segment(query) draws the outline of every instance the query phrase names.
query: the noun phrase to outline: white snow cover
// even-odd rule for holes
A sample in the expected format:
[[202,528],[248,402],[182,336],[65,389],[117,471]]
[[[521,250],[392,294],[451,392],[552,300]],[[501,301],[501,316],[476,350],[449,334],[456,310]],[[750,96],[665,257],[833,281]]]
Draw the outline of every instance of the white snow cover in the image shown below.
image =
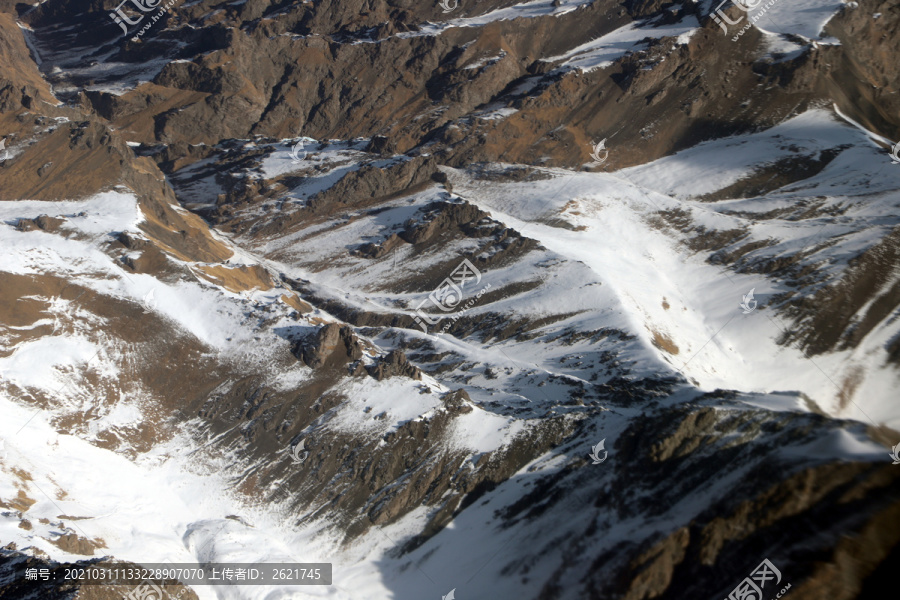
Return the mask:
[[[554,6],[554,0],[533,0],[533,1],[495,10],[480,16],[464,18],[455,18],[439,23],[429,23],[422,27],[420,32],[404,32],[396,35],[402,38],[424,35],[438,35],[443,31],[451,27],[474,27],[483,26],[492,22],[522,18],[532,18],[551,15],[558,16],[568,13],[590,3],[593,0],[560,0],[559,6]],[[447,16],[452,16],[452,12]]]
[[[103,321],[71,301],[49,299],[51,316],[35,325],[54,323],[55,315],[66,313],[77,324],[74,333],[65,328],[17,346],[0,358],[0,377],[8,386],[41,391],[54,400],[53,409],[43,410],[24,405],[2,388],[0,403],[0,498],[16,498],[20,493],[36,502],[24,515],[34,525],[30,531],[19,527],[20,517],[15,511],[0,514],[0,537],[22,548],[40,549],[55,560],[80,560],[49,542],[68,532],[106,544],[95,553],[145,564],[155,562],[334,562],[334,586],[194,587],[201,599],[384,598],[386,589],[378,582],[381,561],[396,539],[420,531],[427,513],[419,510],[383,535],[377,531],[350,550],[340,548],[340,538],[328,533],[328,521],[298,529],[281,504],[257,508],[227,491],[233,487],[227,471],[241,459],[235,456],[212,455],[194,446],[187,433],[199,423],[184,423],[184,432],[133,460],[97,445],[97,433],[113,426],[128,427],[145,419],[142,398],[124,389],[106,406],[97,406],[90,386],[83,386],[70,375],[88,367],[104,381],[115,385],[120,360],[114,339],[102,339]],[[74,202],[0,202],[0,245],[6,249],[3,271],[20,274],[54,274],[106,296],[138,302],[204,343],[223,360],[254,360],[264,365],[276,348],[286,351],[286,343],[271,331],[297,323],[282,315],[262,331],[252,316],[252,305],[274,305],[282,290],[236,295],[201,280],[164,283],[148,275],[128,273],[103,249],[111,231],[129,231],[138,236],[142,218],[133,194],[115,191]],[[347,381],[339,391],[348,398],[317,426],[378,436],[406,422],[430,417],[441,405],[439,397],[449,389],[427,376],[416,384],[430,389],[430,394],[411,394],[407,379]],[[474,408],[472,412],[455,421],[447,439],[447,449],[486,452],[502,446],[523,429],[524,422]],[[95,408],[86,420],[89,434],[76,436],[58,432],[55,420],[71,411],[86,411],[85,401]],[[58,232],[18,231],[14,226],[19,218],[32,218],[44,214],[65,219]],[[309,377],[309,370],[298,365],[292,370],[279,369],[271,375],[271,384],[285,390]],[[288,448],[271,460],[290,460]],[[239,251],[236,260],[249,263],[249,254]]]
[[617,60],[628,53],[636,50],[642,46],[647,38],[659,39],[676,35],[678,44],[687,43],[691,36],[699,27],[699,23],[694,15],[689,15],[677,23],[655,26],[656,19],[645,22],[632,22],[596,39],[580,45],[559,56],[544,58],[545,62],[565,61],[561,65],[587,72],[612,65]]
[[[694,222],[716,230],[749,228],[753,239],[782,241],[767,251],[775,255],[793,252],[840,235],[842,243],[820,251],[812,260],[828,263],[831,271],[876,242],[898,224],[900,169],[890,169],[890,157],[859,131],[840,122],[829,111],[813,110],[762,133],[708,142],[648,164],[614,173],[592,173],[549,170],[553,179],[499,186],[454,176],[454,191],[560,256],[585,264],[607,292],[603,304],[622,316],[607,316],[603,323],[640,335],[650,349],[656,332],[672,340],[679,349],[677,356],[659,350],[658,357],[708,390],[721,388],[763,393],[774,390],[800,390],[828,413],[869,422],[900,426],[900,413],[890,393],[900,382],[896,368],[884,367],[887,341],[898,332],[896,323],[874,333],[855,349],[810,358],[795,348],[778,345],[776,341],[790,325],[764,308],[771,296],[788,289],[760,275],[729,272],[681,248],[678,235],[651,227],[646,220],[658,210],[690,209]],[[797,154],[817,158],[823,150],[843,145],[849,146],[817,175],[760,197],[708,203],[693,201],[691,197],[719,190],[753,173],[760,166]],[[825,198],[828,205],[850,204],[842,219],[818,218],[787,222],[735,216],[740,210],[760,214],[810,198]],[[839,399],[843,381],[861,375],[863,380],[849,404]],[[739,305],[752,289],[760,308],[745,315]],[[557,311],[577,310],[577,301],[570,296],[555,297]],[[548,225],[543,220],[559,215],[567,220],[576,230]],[[581,278],[560,282],[563,289],[580,289],[588,282]],[[541,348],[525,361],[542,363]],[[615,153],[614,136],[606,145]],[[519,280],[529,280],[528,273],[519,272]]]
[[[302,169],[309,169],[321,165],[336,163],[347,163],[352,170],[358,168],[353,159],[358,159],[363,156],[362,151],[367,141],[345,142],[335,141],[326,143],[324,148],[319,149],[320,142],[308,137],[302,137],[295,140],[283,140],[283,145],[266,145],[274,150],[264,160],[260,169],[262,177],[269,179],[288,173]],[[325,190],[337,180],[330,180],[320,188]],[[292,154],[292,150],[299,141],[303,144],[297,148],[297,154]]]
[[811,40],[819,38],[825,25],[846,4],[840,0],[745,0],[742,5],[753,7],[748,11],[739,12],[732,10],[733,0],[700,0],[700,14],[708,15],[719,9],[729,12],[734,20],[743,15],[741,22],[729,27],[728,35],[734,35],[749,22],[762,31],[775,34],[795,34]]
[[[823,110],[814,110],[761,133],[705,143],[645,165],[607,174],[548,170],[554,179],[502,186],[471,180],[453,171],[455,191],[548,249],[484,276],[494,287],[541,278],[543,285],[531,294],[493,303],[492,310],[513,310],[531,316],[573,312],[569,323],[583,330],[616,327],[640,338],[619,360],[636,365],[636,375],[679,369],[704,389],[730,388],[767,393],[746,401],[771,410],[810,410],[808,398],[833,415],[900,426],[900,410],[893,401],[899,380],[895,370],[878,368],[898,326],[878,328],[856,349],[813,358],[774,343],[786,325],[765,308],[767,300],[784,288],[760,276],[728,273],[683,250],[676,234],[651,227],[647,218],[660,209],[689,208],[695,221],[715,229],[748,227],[755,239],[779,239],[775,252],[788,253],[837,235],[843,242],[816,255],[836,270],[898,223],[900,167],[893,168],[885,151]],[[419,532],[430,514],[424,507],[344,548],[320,523],[300,528],[277,507],[252,507],[225,491],[233,486],[226,473],[237,457],[209,455],[180,435],[133,461],[93,444],[96,438],[58,434],[52,418],[81,405],[67,374],[88,364],[106,381],[118,378],[116,352],[90,333],[103,327],[102,319],[82,311],[77,314],[81,328],[23,343],[0,358],[0,379],[18,386],[42,390],[60,402],[54,411],[35,411],[0,392],[0,498],[24,494],[37,502],[27,512],[34,530],[24,531],[14,513],[0,513],[0,539],[41,549],[56,560],[79,560],[48,542],[66,530],[107,543],[101,552],[137,562],[258,561],[334,562],[335,585],[327,587],[194,588],[202,599],[282,600],[325,597],[339,599],[427,598],[456,587],[458,597],[516,598],[531,590],[520,578],[502,576],[505,548],[546,542],[584,527],[576,514],[542,528],[492,529],[496,512],[529,492],[537,474],[558,471],[581,449],[557,448],[524,467],[483,502],[469,508],[437,536],[401,561],[388,556],[397,541]],[[0,202],[0,244],[4,249],[3,271],[21,274],[53,273],[105,295],[140,303],[152,295],[152,309],[226,359],[265,361],[283,340],[260,331],[247,316],[257,304],[275,304],[281,291],[232,294],[203,281],[162,282],[151,276],[126,272],[100,246],[112,231],[136,231],[141,218],[132,194],[110,191],[81,202]],[[269,242],[267,247],[286,262],[256,260],[295,277],[313,278],[323,296],[339,296],[346,305],[384,312],[407,311],[428,293],[388,294],[378,286],[389,270],[412,273],[442,257],[401,255],[399,262],[360,270],[314,272],[291,260],[322,261],[331,248],[357,245],[372,222],[365,216],[306,245],[300,245],[316,228]],[[439,351],[452,349],[471,361],[526,373],[494,383],[477,373],[466,386],[477,404],[539,405],[535,398],[554,391],[529,384],[528,375],[547,372],[578,380],[583,371],[554,362],[564,353],[552,344],[507,342],[484,346],[447,336],[432,339]],[[421,384],[433,392],[410,397],[406,381],[348,381],[340,391],[349,399],[324,419],[323,427],[375,436],[434,413],[447,387],[427,375]],[[256,176],[268,178],[316,166],[333,167],[311,177],[295,192],[299,203],[356,168],[366,141],[330,142],[322,149],[309,152],[298,165],[289,153],[295,140],[285,140],[264,160]],[[695,199],[751,176],[759,166],[800,155],[816,158],[827,149],[850,146],[817,176],[757,198],[704,203]],[[550,60],[585,71],[605,67],[649,37],[675,36],[684,44],[700,25],[692,15],[675,25],[630,24]],[[779,34],[792,33],[814,40],[842,3],[829,0],[778,0],[756,25],[766,31],[766,52],[790,58],[803,47]],[[496,410],[476,405],[472,412],[454,420],[448,447],[478,454],[503,446],[527,425]],[[784,451],[784,456],[884,460],[884,450],[855,431],[835,431],[829,438]],[[425,35],[512,18],[565,14],[591,0],[535,1],[425,27]],[[91,88],[121,93],[152,77],[165,63],[153,61],[136,74],[129,65],[103,62],[69,72],[101,80]],[[786,224],[734,213],[763,213],[820,195],[831,205],[849,204],[841,220],[813,219]],[[124,426],[142,419],[141,399],[124,394],[90,424],[91,435],[108,426]],[[634,519],[618,523],[605,537],[611,545],[669,526],[665,521]],[[412,217],[431,191],[393,201],[379,217],[385,229]],[[9,223],[42,214],[65,217],[64,235],[15,231]],[[835,390],[857,368],[864,373],[853,402],[842,408]],[[271,384],[286,390],[306,379],[306,369],[272,372]],[[606,415],[602,434],[613,440],[635,415],[623,413]],[[681,351],[675,357],[653,347],[655,332],[672,339]],[[743,474],[735,472],[697,493],[720,494]],[[743,315],[738,304],[753,288],[759,309]],[[206,179],[196,182],[197,196],[214,197],[219,188]],[[78,311],[77,304],[56,298],[51,313]],[[471,247],[462,241],[443,248],[444,255],[460,254]],[[489,110],[478,116],[485,119],[505,118],[513,109]],[[531,572],[535,580],[548,577],[549,559]],[[694,511],[689,498],[666,516]],[[567,230],[545,222],[558,216],[576,228]],[[240,251],[232,262],[252,262],[252,254]],[[201,161],[178,174],[183,177],[209,163]],[[39,50],[27,32],[26,39],[37,58]],[[39,51],[57,61],[48,47]]]
[[[96,552],[144,564],[172,562],[194,563],[203,560],[226,562],[321,562],[333,552],[330,541],[297,532],[285,536],[285,522],[274,513],[247,507],[226,492],[232,484],[215,470],[229,467],[227,457],[210,458],[202,472],[196,472],[197,457],[192,455],[190,440],[176,438],[133,461],[71,435],[61,435],[45,417],[0,395],[0,439],[6,455],[0,459],[0,497],[15,498],[20,490],[37,503],[26,514],[35,529],[27,531],[18,526],[19,520],[13,513],[0,514],[0,536],[22,548],[35,546],[57,560],[79,560],[85,557],[69,554],[47,541],[68,530],[88,539],[102,539],[107,547]],[[307,587],[297,596],[296,588],[244,587],[239,591],[207,586],[193,587],[201,599],[234,598],[272,599],[276,598],[355,597],[341,588],[340,576],[344,569],[336,568],[335,586]],[[225,517],[236,514],[242,516],[250,526]],[[17,478],[15,469],[28,474],[32,479]],[[59,529],[61,520],[67,529]],[[39,522],[44,517],[50,524]]]
[[[747,402],[772,410],[811,410],[807,398],[832,414],[898,426],[900,417],[891,395],[897,384],[896,371],[869,367],[851,404],[839,405],[835,388],[852,368],[883,364],[885,343],[896,334],[896,326],[877,329],[855,350],[810,358],[774,342],[784,325],[764,305],[780,284],[758,276],[729,273],[684,250],[676,233],[653,226],[651,218],[658,209],[689,208],[695,221],[712,229],[747,227],[756,239],[778,239],[777,252],[788,252],[838,234],[843,242],[818,253],[836,269],[896,225],[900,171],[868,135],[817,109],[763,133],[710,142],[617,174],[546,169],[551,179],[508,184],[472,179],[449,168],[456,192],[545,246],[510,265],[483,273],[482,286],[542,280],[533,292],[493,302],[490,309],[534,316],[573,314],[563,323],[584,331],[613,327],[637,336],[617,358],[638,376],[679,369],[704,389],[727,388],[765,392]],[[66,530],[107,543],[102,552],[132,562],[259,561],[334,562],[335,585],[328,587],[194,588],[201,598],[276,600],[328,597],[339,599],[420,598],[457,588],[457,595],[514,598],[529,590],[527,581],[503,576],[505,547],[548,542],[585,526],[575,517],[504,530],[492,529],[496,512],[526,494],[537,476],[564,468],[582,448],[558,447],[525,466],[484,501],[468,508],[443,531],[403,559],[392,558],[388,551],[420,531],[430,515],[425,506],[343,548],[322,522],[300,527],[277,506],[253,507],[222,491],[233,487],[226,474],[239,458],[192,447],[186,432],[132,461],[81,438],[57,432],[52,420],[77,402],[62,373],[89,363],[108,379],[115,379],[116,355],[91,333],[104,325],[93,314],[77,314],[83,328],[22,344],[0,360],[0,378],[55,395],[61,403],[52,411],[36,411],[0,393],[0,498],[15,497],[20,491],[37,502],[27,513],[35,529],[26,532],[13,513],[0,514],[0,538],[43,550],[56,560],[77,559],[47,542]],[[162,282],[149,276],[125,272],[101,246],[111,231],[136,231],[141,219],[133,194],[110,192],[79,202],[0,202],[0,245],[7,249],[2,270],[22,274],[55,273],[105,295],[140,303],[153,291],[154,310],[225,358],[264,361],[282,341],[269,330],[289,324],[282,314],[264,330],[254,323],[253,306],[274,303],[281,290],[235,295],[203,281]],[[471,239],[444,245],[439,257],[398,250],[398,261],[317,271],[306,267],[369,239],[375,222],[384,233],[416,216],[419,207],[435,199],[434,189],[394,200],[375,215],[360,214],[340,227],[323,227],[263,242],[272,269],[314,281],[318,293],[370,311],[407,312],[428,293],[389,294],[380,287],[381,279],[419,270],[475,247]],[[479,454],[504,446],[527,426],[527,415],[513,419],[506,410],[524,408],[542,415],[560,390],[533,383],[534,376],[548,373],[579,381],[584,371],[557,361],[574,350],[596,352],[604,343],[564,348],[540,341],[487,344],[416,332],[431,339],[439,352],[452,349],[468,361],[515,373],[492,381],[475,372],[465,386],[475,401],[472,412],[454,420],[447,448]],[[428,376],[416,383],[432,393],[410,395],[406,380],[346,380],[339,391],[348,399],[313,426],[371,436],[382,435],[408,421],[431,417],[448,387]],[[761,165],[796,156],[815,157],[836,146],[846,147],[820,174],[757,198],[704,203],[693,199],[748,177]],[[785,456],[886,460],[886,453],[856,428],[786,452]],[[817,197],[850,205],[840,219],[812,218],[787,224],[751,216]],[[324,150],[321,165],[331,167],[291,191],[304,198],[355,167],[356,143],[334,143]],[[691,515],[696,508],[687,497],[661,519],[620,521],[605,537],[611,544],[668,529],[672,515]],[[125,426],[140,419],[141,400],[124,394],[91,427]],[[43,214],[65,217],[61,234],[14,230],[15,219]],[[597,437],[617,438],[637,412],[604,411]],[[264,176],[293,170],[288,142],[279,145],[259,170]],[[284,390],[303,381],[309,371],[299,368],[270,374],[272,384]],[[737,470],[696,492],[721,495],[744,474]],[[652,345],[655,333],[670,338],[680,351],[673,356]],[[745,315],[738,303],[753,288],[760,307]],[[556,562],[546,559],[531,575],[540,580]],[[57,298],[52,313],[77,309]],[[237,252],[234,262],[253,262],[250,250]],[[591,473],[601,481],[611,475],[599,468]],[[550,219],[563,219],[574,227],[562,229]],[[387,334],[375,342],[384,347],[391,343]],[[271,460],[290,460],[286,449]],[[682,389],[673,402],[690,396]],[[615,136],[607,144],[615,154]]]
[[[884,365],[886,343],[897,333],[894,324],[875,330],[856,349],[809,358],[799,350],[775,343],[790,325],[765,308],[770,298],[788,288],[770,279],[756,274],[738,274],[706,262],[706,254],[685,251],[678,233],[650,225],[657,210],[689,210],[693,222],[710,230],[747,229],[750,240],[771,241],[767,256],[787,255],[836,237],[841,243],[814,253],[808,260],[835,274],[898,224],[897,211],[900,170],[891,168],[889,154],[829,111],[818,109],[799,115],[768,131],[707,142],[648,164],[609,174],[546,169],[551,179],[507,185],[472,179],[453,169],[454,190],[499,221],[540,242],[547,250],[486,274],[482,284],[498,289],[509,283],[541,280],[543,285],[529,293],[471,308],[469,316],[500,310],[537,318],[560,313],[575,315],[564,323],[584,332],[610,327],[638,335],[641,345],[619,359],[634,365],[639,374],[678,369],[704,389],[727,388],[763,393],[775,390],[797,390],[828,413],[869,422],[900,423],[900,412],[890,401],[890,388],[898,383],[897,371]],[[410,277],[475,248],[476,242],[468,238],[448,244],[438,253],[418,254],[403,246],[394,251],[394,261],[335,261],[336,256],[369,241],[378,241],[418,214],[420,207],[436,199],[433,189],[391,202],[375,216],[353,211],[339,228],[325,224],[262,242],[246,238],[240,241],[271,258],[274,269],[315,282],[317,293],[365,311],[408,314],[428,293],[400,294],[383,290],[382,282]],[[447,335],[431,340],[437,347],[451,349],[475,364],[500,366],[518,372],[506,380],[490,381],[477,374],[468,377],[472,399],[501,405],[521,401],[531,404],[551,389],[530,387],[528,373],[547,373],[579,379],[585,371],[559,364],[573,349],[509,341],[485,347]],[[701,202],[694,199],[727,187],[781,160],[802,158],[813,161],[836,149],[840,152],[819,174],[756,198]],[[770,212],[821,201],[825,207],[847,207],[839,220],[828,215],[791,221],[763,216]],[[861,376],[863,380],[850,403],[840,401],[839,391],[845,380]],[[739,305],[752,290],[760,307],[745,315]],[[674,355],[654,347],[659,338],[671,340],[679,351]],[[331,179],[356,166],[344,165],[318,176]],[[572,226],[564,229],[544,222],[561,217]],[[291,193],[308,197],[309,181]],[[595,354],[599,350],[587,344],[577,350]],[[615,153],[614,133],[606,144]],[[797,405],[805,411],[811,405],[803,399]],[[331,264],[324,272],[314,265]]]
[[[650,187],[658,192],[684,200],[710,193],[724,188],[749,175],[761,165],[769,164],[796,154],[794,148],[799,147],[815,158],[821,151],[843,143],[858,143],[863,139],[837,120],[828,110],[814,110],[802,114],[775,127],[758,133],[719,139],[699,144],[691,148],[640,166],[624,170],[622,174],[639,185]],[[616,137],[611,136],[607,145],[612,147]]]
[[[141,303],[152,291],[154,310],[192,334],[204,343],[221,351],[234,348],[234,337],[243,335],[234,331],[234,322],[240,322],[242,296],[225,292],[219,288],[201,281],[165,283],[150,275],[128,272],[100,248],[101,244],[112,240],[110,232],[129,231],[140,233],[136,226],[143,220],[134,195],[114,191],[100,194],[88,200],[72,202],[52,202],[30,201],[0,202],[0,220],[14,224],[18,218],[32,218],[44,214],[65,219],[63,226],[64,236],[36,230],[21,233],[8,225],[0,228],[0,243],[7,251],[2,269],[7,272],[21,274],[51,273],[100,293]],[[253,292],[246,295],[248,299],[259,300],[275,296],[280,293]]]
[[845,3],[840,0],[776,0],[771,7],[766,8],[770,2],[762,2],[755,8],[748,13],[751,19],[759,17],[754,23],[757,28],[770,33],[792,33],[810,39],[819,38],[825,25],[842,7]]

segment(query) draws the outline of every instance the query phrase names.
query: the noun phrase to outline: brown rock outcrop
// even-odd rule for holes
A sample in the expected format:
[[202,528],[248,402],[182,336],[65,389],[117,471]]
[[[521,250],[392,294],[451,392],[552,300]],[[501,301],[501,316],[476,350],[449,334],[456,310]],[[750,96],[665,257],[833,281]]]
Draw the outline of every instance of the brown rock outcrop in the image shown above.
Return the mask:
[[406,377],[416,380],[421,380],[422,374],[420,370],[409,362],[404,353],[399,350],[393,350],[368,369],[369,374],[378,381],[391,377],[399,376]]
[[363,352],[361,344],[349,326],[335,323],[329,323],[318,329],[314,336],[294,343],[292,351],[303,363],[312,368],[333,367],[347,364],[362,357]]

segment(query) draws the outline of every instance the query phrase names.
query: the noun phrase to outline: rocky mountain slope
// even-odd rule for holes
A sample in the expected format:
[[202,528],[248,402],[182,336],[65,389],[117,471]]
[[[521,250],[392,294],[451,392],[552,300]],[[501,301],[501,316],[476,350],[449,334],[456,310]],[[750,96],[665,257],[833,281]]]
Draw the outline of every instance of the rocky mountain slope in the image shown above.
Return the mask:
[[651,598],[726,597],[766,559],[779,570],[777,581],[762,581],[765,598],[788,586],[792,598],[873,598],[900,559],[900,471],[888,453],[900,440],[898,405],[900,168],[888,153],[900,136],[898,7],[893,3],[802,0],[719,8],[707,0],[680,3],[549,0],[446,3],[188,0],[179,4],[47,0],[36,5],[0,2],[0,245],[0,547],[0,598],[119,598],[130,591],[116,586],[52,585],[24,579],[24,565],[190,562],[332,562],[333,586],[170,587],[181,598],[441,598]]

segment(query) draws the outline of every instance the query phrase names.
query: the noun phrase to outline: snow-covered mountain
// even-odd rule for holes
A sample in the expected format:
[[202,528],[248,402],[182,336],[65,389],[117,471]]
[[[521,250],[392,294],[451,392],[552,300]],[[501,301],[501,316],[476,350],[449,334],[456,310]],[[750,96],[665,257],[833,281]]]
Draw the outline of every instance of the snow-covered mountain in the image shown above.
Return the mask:
[[900,139],[899,8],[890,2],[779,1],[738,4],[536,0],[449,3],[194,0],[171,6],[48,0],[34,5],[0,3],[0,457],[0,598],[121,598],[134,590],[27,579],[24,569],[93,564],[331,562],[331,586],[169,586],[171,597],[211,599],[613,598],[618,599],[728,597],[766,559],[779,570],[762,597],[839,598],[874,598],[900,560],[900,469],[890,455],[900,442],[900,165],[892,141]]

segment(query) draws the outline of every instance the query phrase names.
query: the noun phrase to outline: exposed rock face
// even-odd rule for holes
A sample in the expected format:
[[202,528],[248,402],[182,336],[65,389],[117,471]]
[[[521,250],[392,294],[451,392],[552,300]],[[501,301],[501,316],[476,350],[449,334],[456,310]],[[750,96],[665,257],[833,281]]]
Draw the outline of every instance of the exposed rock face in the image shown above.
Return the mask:
[[295,342],[292,350],[297,357],[307,365],[313,368],[320,368],[324,366],[333,367],[346,364],[362,357],[363,352],[359,342],[349,326],[331,323],[321,327],[316,333],[313,339]]
[[[877,324],[895,312],[900,302],[900,284],[895,277],[896,267],[900,260],[900,229],[894,229],[878,244],[856,257],[842,280],[833,288],[824,288],[814,296],[794,300],[788,313],[796,318],[796,328],[784,336],[784,342],[788,343],[799,339],[810,354],[819,354],[835,348],[847,349],[856,347],[872,330]],[[890,343],[890,359],[896,363],[900,360],[900,340],[895,340]]]
[[338,210],[346,210],[372,204],[374,200],[380,200],[389,195],[410,190],[421,184],[430,180],[435,168],[435,163],[433,159],[416,158],[408,161],[403,161],[389,169],[378,168],[373,166],[365,166],[358,170],[350,172],[328,190],[318,193],[309,200],[309,209],[315,214],[333,214]]
[[366,147],[366,151],[370,153],[389,155],[393,154],[395,151],[388,137],[381,135],[375,135]]
[[29,231],[37,229],[42,231],[55,232],[64,221],[63,219],[56,218],[45,215],[41,215],[33,219],[19,219],[16,224],[16,228],[21,231]]
[[450,414],[466,414],[472,412],[471,399],[468,394],[463,388],[450,393],[446,394],[442,400]]
[[418,368],[410,364],[403,352],[398,350],[393,350],[369,369],[370,375],[379,381],[390,377],[401,376],[416,380],[421,380],[422,374]]
[[488,218],[487,214],[470,204],[456,204],[442,203],[428,206],[423,220],[419,222],[413,222],[397,236],[411,245],[426,242],[443,233],[454,229],[463,224],[470,224]]
[[[896,42],[883,39],[897,22],[887,0],[862,11],[846,8],[828,23],[828,32],[841,40],[841,45],[809,47],[797,58],[775,62],[745,60],[762,40],[754,29],[733,44],[695,3],[663,8],[652,2],[627,10],[633,19],[653,15],[671,23],[698,17],[705,25],[686,45],[666,38],[606,69],[578,75],[553,73],[552,64],[535,58],[556,56],[626,24],[630,16],[610,2],[593,2],[554,17],[493,21],[481,28],[463,27],[446,30],[439,37],[394,35],[394,28],[417,30],[436,6],[421,6],[382,16],[382,23],[348,25],[339,15],[348,12],[368,23],[376,11],[360,11],[354,2],[333,13],[307,3],[267,7],[257,21],[241,15],[222,13],[209,23],[210,2],[199,2],[179,18],[203,20],[204,28],[157,32],[152,41],[123,45],[119,58],[127,62],[144,59],[159,45],[186,35],[188,46],[214,50],[164,65],[155,79],[121,95],[89,91],[86,98],[100,115],[129,127],[142,143],[218,143],[221,139],[259,135],[281,138],[304,134],[318,138],[380,135],[402,153],[435,135],[449,146],[447,164],[462,165],[481,160],[531,162],[548,155],[560,164],[577,165],[588,161],[589,141],[616,129],[616,150],[609,162],[618,167],[648,160],[722,133],[743,131],[779,120],[786,110],[801,110],[829,95],[850,116],[865,124],[900,132],[889,91],[898,81],[898,69],[871,56],[890,56]],[[502,120],[467,119],[467,115],[493,100],[518,112]],[[59,17],[43,6],[27,16],[38,31]],[[376,45],[340,43],[363,34],[366,27],[375,27]],[[529,78],[542,78],[523,92],[510,92]],[[642,105],[640,120],[628,117],[634,105]],[[448,107],[435,115],[432,103]],[[490,6],[479,3],[477,12],[490,11]]]
[[0,88],[0,111],[3,115],[4,136],[16,131],[9,128],[14,121],[11,117],[21,108],[47,110],[40,104],[47,103],[53,105],[57,104],[47,82],[43,77],[37,65],[32,58],[25,40],[19,32],[14,14],[10,6],[3,6],[0,10],[0,30],[3,34],[0,44],[0,80],[4,84]]

